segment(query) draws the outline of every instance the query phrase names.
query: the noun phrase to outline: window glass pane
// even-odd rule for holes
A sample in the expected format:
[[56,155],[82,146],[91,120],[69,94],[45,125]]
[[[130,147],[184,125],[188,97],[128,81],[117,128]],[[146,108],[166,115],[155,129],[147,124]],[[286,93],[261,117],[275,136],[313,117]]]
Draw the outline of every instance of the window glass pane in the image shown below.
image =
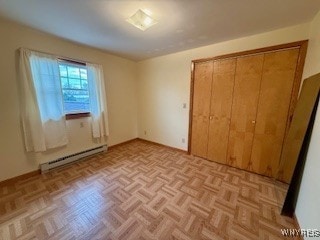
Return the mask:
[[88,84],[87,80],[81,80],[81,85],[82,89],[88,89]]
[[90,110],[89,94],[88,91],[80,90],[63,90],[64,106],[65,112],[89,112]]
[[85,69],[80,69],[80,74],[82,79],[87,79],[87,70]]
[[65,78],[61,77],[61,84],[62,88],[69,88],[68,79],[69,78]]
[[60,72],[60,76],[63,77],[67,77],[67,67],[62,65],[59,65]]
[[69,88],[78,89],[82,88],[81,87],[80,79],[77,79],[69,78]]
[[80,78],[79,68],[71,66],[69,66],[67,67],[68,71],[68,77],[71,78]]
[[88,91],[84,90],[63,90],[63,96],[65,101],[74,101],[89,102],[89,95]]
[[90,103],[88,87],[87,74],[87,70],[81,66],[78,67],[73,65],[71,66],[67,64],[59,64],[60,76],[63,95],[63,99],[64,109],[65,113],[71,113],[90,112]]
[[89,103],[73,102],[65,102],[64,105],[64,109],[65,113],[79,113],[90,112],[90,107]]

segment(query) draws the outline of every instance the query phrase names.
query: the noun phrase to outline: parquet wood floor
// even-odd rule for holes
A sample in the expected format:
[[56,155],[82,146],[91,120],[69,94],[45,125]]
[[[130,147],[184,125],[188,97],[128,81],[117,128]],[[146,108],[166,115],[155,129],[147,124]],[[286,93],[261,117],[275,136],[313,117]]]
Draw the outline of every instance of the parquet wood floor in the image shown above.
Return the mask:
[[70,239],[141,239],[179,239],[183,240],[196,239],[245,239],[257,239],[272,240],[283,239],[280,228],[294,228],[294,221],[279,215],[280,207],[286,192],[287,186],[264,177],[188,155],[181,152],[137,140],[133,142],[111,149],[107,152],[39,176],[35,176],[13,184],[0,187],[0,239],[55,239],[59,240]]

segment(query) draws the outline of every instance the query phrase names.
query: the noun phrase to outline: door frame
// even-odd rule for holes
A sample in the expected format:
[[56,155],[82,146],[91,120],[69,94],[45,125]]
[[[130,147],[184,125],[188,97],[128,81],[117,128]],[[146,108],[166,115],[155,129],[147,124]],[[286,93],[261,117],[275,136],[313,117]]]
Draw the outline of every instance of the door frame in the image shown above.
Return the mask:
[[295,76],[293,86],[289,108],[289,112],[286,126],[286,130],[285,134],[287,134],[288,126],[291,121],[292,117],[298,98],[298,94],[300,89],[302,77],[303,70],[306,56],[308,44],[308,40],[303,40],[301,41],[293,42],[289,43],[266,47],[250,50],[243,51],[234,53],[221,55],[213,57],[193,60],[191,62],[191,76],[190,89],[189,112],[189,118],[188,141],[188,154],[191,154],[192,125],[193,106],[194,88],[194,72],[195,64],[203,62],[233,58],[257,54],[272,52],[293,48],[299,48],[299,53]]

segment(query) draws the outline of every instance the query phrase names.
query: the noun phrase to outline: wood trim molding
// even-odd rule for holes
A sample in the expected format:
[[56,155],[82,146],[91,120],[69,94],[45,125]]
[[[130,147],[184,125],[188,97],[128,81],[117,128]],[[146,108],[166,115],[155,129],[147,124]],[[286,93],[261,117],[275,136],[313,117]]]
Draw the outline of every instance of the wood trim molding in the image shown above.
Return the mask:
[[193,110],[193,101],[194,95],[194,72],[195,64],[193,61],[191,64],[191,76],[190,91],[189,116],[188,136],[188,148],[187,153],[190,154],[191,154],[191,146],[192,132],[192,128]]
[[[285,136],[287,136],[295,109],[298,101],[299,92],[301,87],[303,70],[308,46],[308,41],[306,40],[307,41],[303,41],[301,46],[300,47],[299,52],[299,56],[297,62],[296,70],[293,84],[291,96],[290,103],[288,111],[287,119],[286,123]],[[279,167],[277,174],[277,176],[281,175],[280,169]],[[282,147],[285,141],[285,137],[282,142]],[[281,150],[281,156],[283,152],[283,147]],[[280,159],[279,165],[280,167],[281,157]]]
[[0,187],[4,186],[5,185],[10,185],[14,184],[19,181],[21,181],[34,176],[40,175],[41,173],[40,169],[27,173],[11,178],[0,182]]
[[216,60],[222,59],[233,58],[237,57],[250,55],[257,54],[264,52],[268,52],[277,51],[284,49],[293,48],[302,48],[300,47],[308,43],[308,40],[303,40],[301,41],[300,41],[289,43],[271,46],[249,50],[238,52],[227,54],[217,56],[213,57],[198,59],[192,60],[193,63],[202,62]]
[[155,145],[167,148],[171,150],[180,151],[178,152],[189,153],[185,150],[179,149],[177,148],[162,144],[155,142],[140,138],[137,138],[138,141],[140,141]]
[[135,138],[128,140],[111,146],[108,146],[108,150],[112,150],[114,148],[127,144],[138,140],[138,138]]
[[122,146],[135,141],[139,141],[155,145],[167,148],[173,150],[185,153],[187,153],[187,151],[180,149],[176,148],[166,145],[155,142],[148,140],[140,138],[135,138],[118,144],[113,145],[109,147],[108,146],[108,150],[110,150],[117,147]]
[[308,45],[308,41],[305,41],[300,47],[298,60],[297,63],[295,77],[293,85],[291,97],[289,110],[288,115],[287,124],[286,135],[289,128],[290,123],[292,119],[293,113],[297,103],[298,99],[299,89],[300,91],[302,79],[303,69],[305,61],[307,50]]
[[[290,114],[292,114],[296,105],[301,82],[302,75],[304,66],[305,60],[308,44],[308,39],[300,41],[289,43],[272,46],[261,48],[245,51],[222,55],[208,58],[197,59],[191,61],[191,74],[190,87],[189,120],[188,144],[188,148],[187,153],[191,154],[192,123],[193,105],[194,83],[194,73],[195,63],[199,63],[204,62],[224,59],[240,57],[250,55],[276,51],[293,48],[300,48],[299,55],[297,65],[295,78],[294,83],[295,84],[292,91],[292,95],[290,105]],[[290,121],[290,115],[287,120]]]

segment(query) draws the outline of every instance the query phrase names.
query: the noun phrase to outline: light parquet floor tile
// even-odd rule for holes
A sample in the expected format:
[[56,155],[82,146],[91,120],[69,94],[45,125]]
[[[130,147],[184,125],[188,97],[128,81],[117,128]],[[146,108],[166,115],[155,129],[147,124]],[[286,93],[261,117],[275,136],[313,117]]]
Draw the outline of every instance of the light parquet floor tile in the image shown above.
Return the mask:
[[103,239],[109,240],[122,239],[179,239],[183,240],[194,239],[236,240],[267,239],[274,240],[285,239],[281,234],[280,228],[294,228],[294,221],[279,214],[288,186],[264,177],[188,155],[178,151],[137,140],[133,142],[111,149],[107,152],[38,176],[35,176],[13,184],[0,187],[0,239],[39,239],[76,240]]

